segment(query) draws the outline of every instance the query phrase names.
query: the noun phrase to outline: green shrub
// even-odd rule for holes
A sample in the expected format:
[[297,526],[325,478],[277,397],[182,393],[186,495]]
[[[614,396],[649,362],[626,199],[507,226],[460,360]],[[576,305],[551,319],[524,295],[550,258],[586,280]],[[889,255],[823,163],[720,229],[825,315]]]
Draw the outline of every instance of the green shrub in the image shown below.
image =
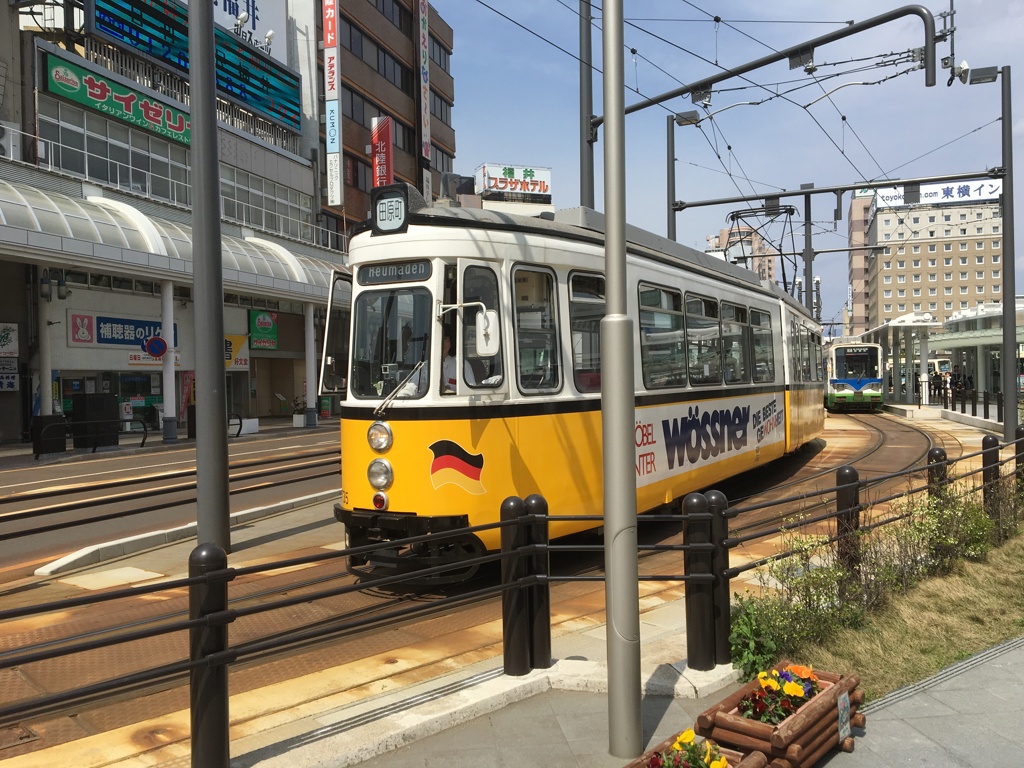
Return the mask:
[[799,657],[802,647],[826,642],[841,629],[861,626],[870,611],[885,605],[892,595],[906,592],[927,576],[950,573],[960,560],[983,560],[993,543],[1000,543],[1021,528],[1021,502],[1009,489],[1013,486],[1004,481],[995,517],[985,513],[980,490],[949,486],[944,496],[920,496],[892,505],[888,523],[858,533],[860,558],[858,574],[851,573],[838,562],[835,545],[825,537],[784,533],[779,549],[791,555],[768,563],[758,574],[764,592],[761,596],[736,595],[732,608],[730,641],[733,661],[748,679],[785,657]]
[[992,524],[980,501],[975,498],[975,494],[950,495],[943,497],[933,497],[921,504],[911,519],[911,534],[920,536],[926,548],[929,575],[949,574],[960,559],[981,560],[989,550]]
[[732,608],[730,642],[732,663],[742,671],[744,679],[753,679],[760,670],[769,669],[778,659],[778,647],[776,640],[785,624],[781,617],[773,614],[782,609],[781,603],[767,598],[735,595],[736,600]]

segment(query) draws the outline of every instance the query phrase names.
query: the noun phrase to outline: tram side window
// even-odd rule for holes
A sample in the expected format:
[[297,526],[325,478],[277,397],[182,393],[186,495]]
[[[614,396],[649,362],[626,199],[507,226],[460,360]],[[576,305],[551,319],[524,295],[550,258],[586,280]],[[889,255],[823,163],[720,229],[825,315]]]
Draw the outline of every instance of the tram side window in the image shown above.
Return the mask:
[[812,331],[810,340],[812,357],[811,368],[815,381],[821,381],[823,377],[823,355],[822,340],[820,334]]
[[722,321],[722,333],[724,360],[725,383],[748,383],[750,379],[750,371],[748,351],[748,315],[747,308],[724,303],[721,307]]
[[560,354],[558,346],[558,321],[553,276],[550,272],[518,266],[513,273],[517,377],[522,391],[551,391],[559,389],[561,385]]
[[600,275],[577,273],[570,277],[570,313],[573,371],[576,388],[581,392],[599,392],[601,387],[600,323],[605,313],[605,279]]
[[718,384],[722,381],[721,370],[722,354],[718,303],[712,299],[687,294],[685,306],[687,349],[687,357],[690,382],[695,385]]
[[681,293],[651,285],[640,284],[639,289],[640,347],[644,383],[647,388],[682,386],[686,385],[686,353]]
[[766,312],[751,309],[749,313],[754,364],[753,371],[753,382],[758,383],[766,383],[773,382],[775,378],[774,349],[770,315]]
[[798,361],[799,381],[806,382],[812,380],[811,367],[810,344],[810,336],[807,328],[800,326],[798,329],[798,345],[797,349]]
[[[476,306],[467,306],[463,312],[463,334],[464,378],[469,386],[475,388],[492,388],[501,385],[503,378],[502,358],[501,353],[491,357],[477,356],[476,346],[477,322],[480,317],[480,308]],[[463,301],[467,303],[480,302],[489,310],[500,311],[497,276],[489,267],[470,266],[465,269],[463,288]],[[500,333],[500,324],[494,331]]]
[[790,321],[790,342],[788,352],[789,363],[791,372],[792,382],[795,383],[802,380],[802,371],[800,345],[800,328],[794,317]]

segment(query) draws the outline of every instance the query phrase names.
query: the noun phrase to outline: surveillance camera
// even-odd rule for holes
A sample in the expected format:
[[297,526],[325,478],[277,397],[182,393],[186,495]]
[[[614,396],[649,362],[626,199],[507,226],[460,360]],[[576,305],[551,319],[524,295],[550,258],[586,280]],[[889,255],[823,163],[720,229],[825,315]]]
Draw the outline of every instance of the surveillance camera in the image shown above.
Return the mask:
[[951,68],[953,64],[953,60],[952,56],[944,56],[941,60],[941,64],[942,68],[946,69]]

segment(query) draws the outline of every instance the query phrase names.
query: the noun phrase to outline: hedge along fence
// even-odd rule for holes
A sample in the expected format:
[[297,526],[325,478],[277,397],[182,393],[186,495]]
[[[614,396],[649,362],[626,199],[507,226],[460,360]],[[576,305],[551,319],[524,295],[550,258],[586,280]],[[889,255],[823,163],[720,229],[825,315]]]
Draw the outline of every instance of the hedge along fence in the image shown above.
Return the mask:
[[[1021,500],[1024,495],[1024,427],[1017,428],[1013,457],[1001,461],[999,439],[986,435],[981,450],[952,462],[938,447],[929,452],[927,466],[862,482],[854,467],[840,467],[834,488],[755,507],[728,509],[722,517],[732,520],[756,509],[783,504],[795,507],[810,497],[835,494],[835,509],[818,515],[796,515],[782,525],[745,536],[723,539],[725,567],[716,570],[716,612],[729,601],[730,579],[756,569],[763,586],[771,586],[775,597],[803,604],[804,614],[790,613],[789,620],[821,618],[821,623],[850,626],[869,608],[927,576],[948,571],[959,558],[975,558],[1019,532],[1022,519]],[[749,616],[750,611],[767,610],[752,598],[741,598],[728,612],[730,623],[739,615],[740,625],[732,643],[733,659],[748,672],[754,661],[736,659],[760,641],[750,622],[774,623],[784,641],[791,636],[780,614]],[[728,565],[729,552],[752,541],[782,535],[782,551],[735,568]],[[907,478],[908,488],[864,503],[862,491],[874,485],[902,477]],[[953,466],[970,466],[979,457],[980,465],[952,478]],[[830,526],[828,534],[813,535],[803,532],[823,523]],[[792,636],[806,631],[812,640],[822,639],[812,627],[800,627]],[[756,661],[762,665],[773,649],[767,647]],[[783,653],[792,651],[791,647],[776,649]]]

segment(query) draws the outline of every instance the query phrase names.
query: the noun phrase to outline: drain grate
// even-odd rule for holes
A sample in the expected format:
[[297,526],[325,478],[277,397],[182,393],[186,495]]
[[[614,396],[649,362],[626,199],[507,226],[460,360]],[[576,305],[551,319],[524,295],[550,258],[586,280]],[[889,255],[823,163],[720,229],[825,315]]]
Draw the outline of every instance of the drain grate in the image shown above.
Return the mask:
[[18,725],[5,727],[0,728],[0,750],[31,742],[40,739],[37,733],[19,723]]

